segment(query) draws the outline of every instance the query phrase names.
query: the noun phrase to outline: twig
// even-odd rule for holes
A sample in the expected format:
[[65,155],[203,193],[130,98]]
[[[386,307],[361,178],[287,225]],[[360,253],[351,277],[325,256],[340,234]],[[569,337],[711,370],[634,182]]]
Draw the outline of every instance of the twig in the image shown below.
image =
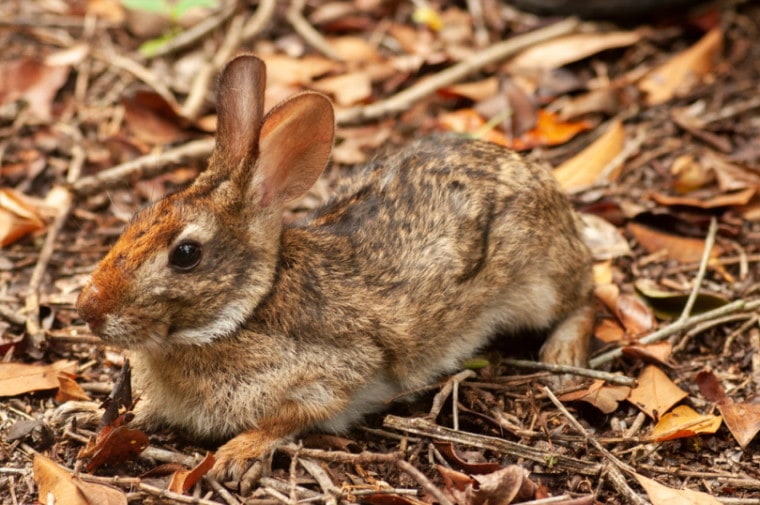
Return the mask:
[[204,475],[203,480],[229,505],[241,505],[239,500],[238,500],[220,483],[215,479],[208,475]]
[[277,0],[261,0],[255,14],[244,24],[242,35],[243,41],[246,41],[256,36],[268,25],[269,25],[274,14],[277,3]]
[[[737,312],[744,309],[750,311],[760,308],[760,298],[748,301],[742,300],[736,300],[721,307],[681,320],[676,321],[640,339],[639,342],[644,345],[659,341],[682,330],[689,328],[703,322]],[[596,368],[607,362],[622,356],[622,349],[618,348],[598,356],[590,360],[589,365],[592,368]]]
[[276,450],[292,456],[297,453],[299,456],[316,459],[341,463],[359,464],[374,463],[393,463],[398,459],[402,457],[402,454],[397,452],[391,453],[373,453],[365,451],[360,453],[352,453],[341,451],[329,451],[317,449],[299,449],[295,444],[279,445]]
[[286,18],[293,28],[309,45],[329,58],[338,61],[343,61],[343,59],[324,38],[304,17],[302,12],[305,5],[305,0],[292,0],[286,14]]
[[627,498],[629,502],[635,505],[650,505],[650,503],[633,491],[628,484],[622,472],[614,464],[607,464],[604,469],[603,476],[607,478],[618,493]]
[[[308,459],[301,458],[299,461],[301,465],[317,482],[324,492],[324,503],[327,505],[337,505],[338,501],[337,497],[341,494],[340,489],[336,487],[325,470],[315,461]],[[293,481],[293,485],[295,485],[295,481]]]
[[187,160],[208,157],[212,152],[214,145],[214,139],[208,138],[190,142],[179,147],[156,154],[149,154],[121,164],[88,177],[84,177],[70,185],[76,197],[85,197],[109,189],[132,184],[134,178],[149,178],[157,176],[167,171],[173,166]]
[[676,353],[684,350],[693,337],[713,327],[737,321],[745,321],[752,318],[752,314],[742,313],[725,316],[707,321],[695,326],[679,339],[672,337],[670,338],[671,344],[675,344],[672,349],[672,353]]
[[717,232],[717,221],[715,217],[712,217],[710,223],[699,268],[691,291],[678,322],[686,319],[690,316],[698,294],[701,285],[705,275],[714,244]]
[[13,324],[19,325],[23,325],[28,319],[14,311],[9,307],[5,305],[0,305],[0,316],[4,319]]
[[601,469],[601,465],[584,461],[525,445],[494,437],[453,430],[445,427],[439,426],[423,418],[405,418],[389,415],[384,418],[384,426],[424,436],[434,439],[447,441],[495,451],[520,457],[542,464],[553,461],[555,466],[564,468],[571,472],[594,476],[598,475]]
[[227,0],[224,8],[178,34],[159,47],[146,58],[150,59],[163,56],[192,45],[212,31],[223,24],[226,20],[230,18],[235,11],[237,4],[237,0]]
[[424,490],[428,492],[431,496],[437,500],[440,505],[453,505],[446,495],[437,487],[420,471],[408,462],[402,459],[396,462],[397,467],[406,473],[419,483]]
[[474,371],[470,370],[464,370],[450,377],[433,399],[431,408],[428,415],[431,420],[436,419],[440,413],[446,400],[452,392],[454,385],[469,378],[473,377],[476,375]]
[[404,110],[417,101],[434,92],[438,89],[453,83],[480,69],[489,64],[500,61],[517,52],[535,44],[563,35],[573,32],[580,25],[576,18],[569,18],[552,25],[523,34],[495,44],[473,55],[468,59],[460,62],[384,100],[365,106],[359,106],[339,111],[336,116],[336,120],[339,125],[365,120],[378,118],[388,114]]
[[603,380],[608,383],[626,386],[633,386],[637,383],[635,379],[621,375],[617,373],[611,373],[595,370],[567,365],[556,364],[506,358],[501,360],[502,363],[516,367],[534,370],[545,370],[560,374],[570,374]]
[[239,15],[234,17],[227,28],[225,37],[221,46],[215,53],[211,60],[202,64],[200,69],[194,79],[188,96],[181,109],[180,114],[184,117],[190,119],[195,119],[199,115],[216,71],[224,65],[240,42],[242,36],[243,20],[243,16]]
[[745,333],[752,327],[756,325],[760,319],[757,315],[753,315],[738,328],[730,334],[729,334],[724,343],[722,353],[723,356],[728,356],[732,345],[737,336]]
[[[41,327],[39,316],[40,302],[40,289],[49,263],[55,248],[57,238],[67,220],[72,209],[73,199],[70,191],[62,191],[62,201],[53,222],[49,229],[29,282],[28,293],[25,301],[26,323],[26,328],[30,344],[34,349],[39,349],[45,339],[45,334]],[[78,144],[72,148],[72,158],[67,175],[66,182],[70,184],[75,183],[79,178],[86,157],[84,149]]]

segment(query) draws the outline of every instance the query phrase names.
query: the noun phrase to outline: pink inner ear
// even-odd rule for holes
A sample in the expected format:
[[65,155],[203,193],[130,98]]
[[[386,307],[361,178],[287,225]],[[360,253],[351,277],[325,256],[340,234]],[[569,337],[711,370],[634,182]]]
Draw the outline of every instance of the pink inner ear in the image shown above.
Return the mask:
[[223,70],[218,83],[217,98],[218,119],[217,124],[217,147],[227,158],[228,166],[236,166],[248,155],[257,155],[264,105],[264,97],[266,78],[266,69],[264,63],[253,55],[243,55],[232,60]]
[[297,95],[274,108],[265,118],[262,128],[258,168],[262,173],[260,190],[262,206],[274,202],[284,203],[302,195],[312,186],[323,170],[329,158],[334,138],[334,116],[331,103],[324,95],[308,92]]

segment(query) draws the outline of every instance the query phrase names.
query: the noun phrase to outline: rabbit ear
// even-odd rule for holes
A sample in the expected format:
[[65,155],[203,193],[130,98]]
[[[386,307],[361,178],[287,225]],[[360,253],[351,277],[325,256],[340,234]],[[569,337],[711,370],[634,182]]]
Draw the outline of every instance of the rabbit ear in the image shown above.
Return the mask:
[[284,203],[300,196],[312,186],[323,170],[329,158],[334,138],[334,115],[331,102],[322,94],[311,92],[305,92],[287,100],[270,111],[265,118],[262,126],[259,159],[256,181],[260,186],[261,196],[261,205],[266,206],[273,202]]
[[225,160],[227,167],[235,167],[250,154],[255,159],[259,144],[259,138],[264,107],[264,97],[266,78],[266,69],[264,63],[257,57],[250,55],[243,55],[235,58],[224,68],[220,76],[217,89],[217,109],[218,113],[216,143],[216,149]]

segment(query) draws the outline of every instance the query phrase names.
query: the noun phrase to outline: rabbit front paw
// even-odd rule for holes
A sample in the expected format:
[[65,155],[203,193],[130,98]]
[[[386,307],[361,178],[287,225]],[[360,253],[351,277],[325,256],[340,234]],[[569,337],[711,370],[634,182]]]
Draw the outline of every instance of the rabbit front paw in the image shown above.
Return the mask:
[[240,481],[254,460],[260,459],[277,446],[280,439],[271,436],[261,430],[249,430],[238,435],[219,448],[215,455],[215,463],[210,472],[210,476],[221,481],[231,480]]

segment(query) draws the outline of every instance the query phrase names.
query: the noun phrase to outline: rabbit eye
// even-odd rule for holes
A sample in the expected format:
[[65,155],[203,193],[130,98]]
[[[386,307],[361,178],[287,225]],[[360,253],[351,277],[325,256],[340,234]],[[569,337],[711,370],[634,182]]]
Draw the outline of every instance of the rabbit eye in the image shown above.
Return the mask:
[[174,248],[170,254],[169,259],[170,265],[174,268],[181,271],[189,271],[198,265],[201,259],[202,253],[201,246],[198,242],[192,241],[183,241]]

